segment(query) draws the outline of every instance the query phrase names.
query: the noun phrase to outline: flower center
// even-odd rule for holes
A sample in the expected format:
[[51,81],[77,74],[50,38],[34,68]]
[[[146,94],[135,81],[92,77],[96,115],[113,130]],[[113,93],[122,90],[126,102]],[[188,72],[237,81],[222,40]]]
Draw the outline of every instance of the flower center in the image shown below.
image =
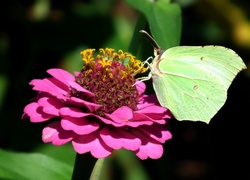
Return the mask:
[[121,106],[127,106],[136,111],[136,106],[138,102],[138,92],[135,86],[132,85],[136,82],[134,76],[139,73],[145,72],[146,70],[141,62],[141,61],[135,59],[135,57],[128,53],[119,50],[117,54],[113,49],[105,48],[107,49],[100,49],[100,54],[93,58],[94,49],[88,49],[81,52],[82,58],[85,65],[77,77],[76,75],[76,82],[86,89],[95,94],[94,98],[90,100],[85,97],[82,93],[71,90],[71,96],[75,96],[80,98],[86,100],[102,105],[102,107],[98,109],[96,113],[101,116],[104,116],[104,113],[111,113]]

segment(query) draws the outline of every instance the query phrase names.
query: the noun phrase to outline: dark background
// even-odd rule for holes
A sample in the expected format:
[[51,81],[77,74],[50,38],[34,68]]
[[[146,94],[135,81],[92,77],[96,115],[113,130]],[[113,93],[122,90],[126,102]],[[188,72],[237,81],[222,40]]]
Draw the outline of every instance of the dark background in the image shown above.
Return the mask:
[[[44,125],[31,123],[27,120],[21,120],[24,107],[35,94],[28,84],[31,79],[47,77],[46,70],[55,66],[78,71],[75,59],[80,62],[80,51],[86,48],[94,48],[98,49],[107,45],[126,50],[131,39],[126,37],[133,34],[133,28],[137,19],[137,13],[123,1],[82,1],[78,0],[68,1],[47,0],[39,16],[36,6],[38,1],[27,1],[14,0],[1,2],[0,9],[1,26],[0,31],[0,111],[1,115],[0,138],[0,148],[21,152],[40,152],[45,153],[41,139],[41,131]],[[164,156],[158,160],[146,160],[141,162],[150,179],[250,179],[249,161],[250,163],[249,146],[250,137],[249,132],[250,87],[249,70],[243,70],[235,79],[229,89],[227,102],[209,124],[198,122],[178,121],[171,119],[170,125],[173,138],[164,145]],[[210,44],[225,46],[237,51],[248,67],[250,55],[250,2],[242,0],[235,1],[229,0],[203,0],[193,1],[181,1],[183,23],[181,45],[206,45]],[[119,170],[114,162],[113,178],[120,177]],[[71,165],[75,160],[62,157]],[[128,25],[127,29],[121,28]]]

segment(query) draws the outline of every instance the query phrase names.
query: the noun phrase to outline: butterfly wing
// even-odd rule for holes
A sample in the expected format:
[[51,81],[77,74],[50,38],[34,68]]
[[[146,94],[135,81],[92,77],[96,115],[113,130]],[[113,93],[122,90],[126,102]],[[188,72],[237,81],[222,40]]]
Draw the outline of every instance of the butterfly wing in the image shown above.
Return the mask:
[[232,50],[221,46],[181,46],[177,47],[174,47],[167,50],[161,55],[155,58],[151,68],[151,72],[153,80],[153,85],[158,99],[161,105],[168,108],[177,120],[185,120],[202,121],[209,123],[210,120],[225,103],[227,96],[227,91],[232,81],[239,72],[246,67],[241,58]]

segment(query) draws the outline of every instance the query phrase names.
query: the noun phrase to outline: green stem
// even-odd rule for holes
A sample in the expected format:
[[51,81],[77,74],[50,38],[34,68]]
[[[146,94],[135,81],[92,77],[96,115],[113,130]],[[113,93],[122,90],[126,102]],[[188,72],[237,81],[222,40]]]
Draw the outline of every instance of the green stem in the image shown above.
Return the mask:
[[98,180],[100,176],[101,172],[104,162],[104,158],[102,159],[98,159],[95,165],[91,175],[90,178],[90,180]]
[[89,180],[94,166],[96,161],[96,159],[91,156],[92,155],[87,153],[85,154],[78,154],[77,152],[75,160],[74,168],[72,176],[72,180]]
[[128,49],[128,53],[129,51],[130,53],[135,55],[137,53],[141,40],[139,37],[138,39],[139,31],[144,29],[147,23],[147,22],[146,18],[142,15],[140,15],[137,21],[137,24],[136,24],[132,39]]

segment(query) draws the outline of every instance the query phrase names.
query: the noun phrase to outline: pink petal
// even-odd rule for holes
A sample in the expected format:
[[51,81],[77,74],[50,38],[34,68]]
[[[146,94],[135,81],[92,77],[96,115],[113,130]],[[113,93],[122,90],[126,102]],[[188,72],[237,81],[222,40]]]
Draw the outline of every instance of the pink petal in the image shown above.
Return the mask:
[[77,76],[81,73],[76,71],[75,71],[74,74],[76,76]]
[[144,107],[139,107],[141,108],[136,111],[137,112],[148,114],[161,114],[167,112],[167,109],[163,107],[154,105],[148,105]]
[[161,107],[157,98],[155,94],[147,95],[143,94],[142,97],[144,98],[140,98],[140,100],[138,104],[139,105],[138,108],[140,109],[144,107],[146,107],[152,105],[156,105],[160,107]]
[[72,142],[74,148],[77,153],[82,154],[88,152],[89,152],[96,158],[104,158],[111,154],[113,150],[104,143],[97,132],[93,132],[93,133],[86,135],[77,136]]
[[67,95],[67,91],[65,83],[64,85],[60,83],[59,82],[58,80],[51,78],[46,78],[44,79],[36,79],[32,80],[29,84],[35,86],[31,89],[35,90],[45,92],[50,94],[60,99],[65,99],[63,98]]
[[106,117],[109,118],[115,122],[121,125],[122,125],[126,124],[129,120],[133,118],[133,112],[131,108],[130,110],[130,108],[126,106],[123,106],[121,107],[116,110],[111,114],[105,114]]
[[[135,85],[137,90],[139,94],[140,95],[144,93],[146,89],[146,87],[145,83],[141,81],[142,82],[140,82]],[[137,80],[136,82],[138,82]]]
[[155,124],[151,126],[140,126],[138,129],[144,133],[146,134],[146,136],[150,137],[162,143],[166,143],[164,142],[172,138],[172,134],[170,132],[167,128],[168,127],[161,125]]
[[169,110],[165,108],[160,106],[155,95],[151,95],[147,97],[146,96],[144,100],[143,98],[141,101],[137,106],[138,110],[134,111],[134,114],[140,114],[141,116],[145,116],[145,119],[149,119],[154,122],[156,123],[163,124],[165,123],[165,120],[163,119],[169,119],[171,118],[171,114]]
[[75,132],[76,134],[81,135],[88,134],[93,132],[97,130],[100,126],[99,124],[98,124],[94,121],[90,121],[84,118],[78,118],[64,117],[61,121],[61,125],[63,129],[67,130],[71,130]]
[[115,127],[120,127],[127,126],[136,127],[143,124],[146,124],[150,125],[154,123],[151,121],[142,122],[144,121],[140,119],[140,121],[138,122],[134,122],[134,118],[127,122],[122,123],[118,123],[114,121],[111,119],[104,118],[100,116],[94,114],[92,115],[99,119],[104,123],[108,125],[113,125]]
[[153,159],[157,159],[161,157],[164,151],[161,143],[153,139],[147,135],[137,129],[133,129],[132,133],[141,139],[142,143],[139,149],[135,151],[136,155],[141,159],[147,159],[148,157]]
[[75,77],[73,75],[66,71],[62,69],[57,68],[53,68],[53,69],[46,70],[48,71],[46,72],[55,78],[63,83],[68,82],[75,81]]
[[22,117],[23,118],[25,118],[30,117],[30,121],[33,122],[42,122],[47,120],[53,117],[54,117],[54,116],[47,114],[43,112],[42,107],[41,107],[37,104],[39,103],[33,102],[29,104],[24,108],[24,113]]
[[59,109],[63,107],[65,105],[62,103],[57,99],[46,97],[42,97],[44,98],[40,98],[38,101],[39,106],[43,107],[43,110],[45,113],[57,116],[59,116]]
[[140,159],[144,160],[148,158],[148,157],[154,159],[159,159],[163,154],[164,150],[162,145],[154,142],[153,141],[151,142],[146,142],[146,143],[141,145],[139,149],[140,150],[135,151],[135,153]]
[[82,92],[86,94],[86,96],[90,97],[94,97],[95,95],[91,92],[85,89],[77,83],[73,81],[71,82],[69,82],[70,87],[71,87],[77,90],[78,91]]
[[119,124],[115,122],[112,120],[105,118],[102,117],[97,115],[93,114],[93,116],[100,120],[107,125],[112,125],[116,127],[120,127],[124,125],[125,124]]
[[141,143],[140,139],[128,132],[118,128],[114,129],[103,128],[100,133],[100,135],[103,141],[110,147],[117,150],[123,148],[134,151],[138,149],[140,147]]
[[73,131],[67,131],[61,128],[60,121],[58,121],[56,122],[50,123],[48,126],[43,129],[42,134],[42,139],[45,143],[52,142],[52,144],[59,146],[64,144],[72,140],[76,135]]
[[146,107],[142,109],[140,109],[134,112],[137,113],[144,114],[150,118],[155,119],[153,120],[164,119],[169,119],[171,118],[171,114],[169,110],[165,108],[158,106],[150,106]]
[[[162,118],[164,117],[159,118],[158,116],[161,116],[158,114],[154,115],[156,116],[151,115],[153,118],[152,118],[146,114],[134,112],[134,116],[133,121],[129,122],[128,125],[134,127],[138,127],[140,125],[150,125],[154,123],[163,124],[167,123],[166,122],[166,120]],[[158,118],[157,119],[152,119],[154,118]],[[165,114],[163,114],[160,115],[164,115]]]
[[167,108],[163,107],[160,106],[158,101],[156,97],[156,95],[150,95],[146,97],[142,101],[138,103],[137,108],[138,108],[137,112],[146,113],[154,113],[154,114],[158,113],[160,114],[168,111]]
[[125,124],[131,127],[137,127],[143,125],[152,125],[154,123],[151,118],[150,118],[147,116],[143,114],[137,113],[134,112],[133,117],[133,119]]
[[102,106],[103,105],[96,104],[91,102],[85,101],[79,98],[74,97],[70,97],[70,99],[68,101],[77,106],[81,107],[85,106],[83,107],[89,108],[87,109],[91,112],[94,112]]
[[59,112],[60,116],[68,116],[78,118],[85,117],[90,115],[93,113],[85,113],[78,109],[73,107],[64,107],[60,109]]

